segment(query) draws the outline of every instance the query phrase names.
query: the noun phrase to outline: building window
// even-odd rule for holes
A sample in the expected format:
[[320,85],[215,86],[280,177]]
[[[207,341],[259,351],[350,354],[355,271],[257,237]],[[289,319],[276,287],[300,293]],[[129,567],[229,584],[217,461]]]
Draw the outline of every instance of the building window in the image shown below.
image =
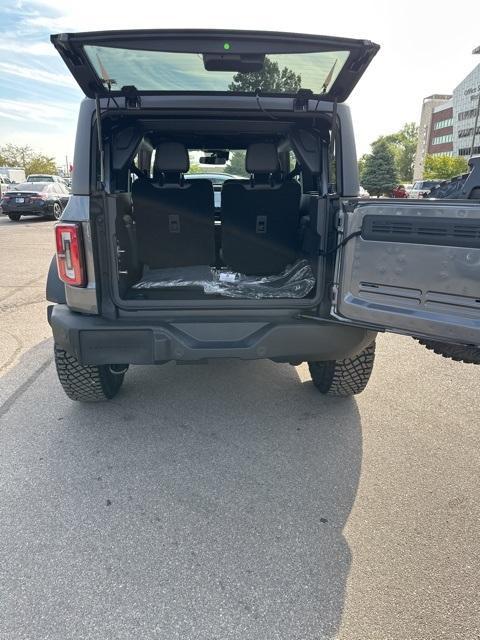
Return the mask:
[[430,155],[437,156],[453,156],[454,154],[454,152],[452,151],[446,151],[444,152],[439,152],[433,153]]
[[476,109],[472,109],[458,113],[458,120],[464,120],[475,117],[476,111]]
[[447,135],[437,136],[439,137],[434,137],[432,141],[432,145],[437,145],[446,143],[454,141],[453,140],[453,134],[445,134]]
[[447,119],[435,122],[434,127],[435,131],[436,130],[454,125],[453,124],[453,118],[449,118]]
[[[473,127],[472,127],[468,129],[463,129],[458,131],[458,136],[459,138],[471,136],[473,135]],[[480,134],[480,127],[477,127],[476,131],[476,135]]]
[[[470,156],[470,151],[471,153],[470,147],[466,148],[463,148],[459,149],[459,155],[462,156]],[[473,148],[473,154],[477,154],[480,153],[480,146],[477,146]]]

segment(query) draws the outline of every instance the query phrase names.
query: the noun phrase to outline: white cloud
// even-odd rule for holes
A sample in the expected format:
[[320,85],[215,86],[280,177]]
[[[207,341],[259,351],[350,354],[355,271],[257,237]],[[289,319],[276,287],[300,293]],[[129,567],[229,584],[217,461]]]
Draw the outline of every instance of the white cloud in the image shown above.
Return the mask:
[[2,105],[0,101],[0,118],[4,118],[9,119],[20,121],[25,120],[25,116],[19,115],[14,112],[10,111],[6,111],[2,110]]
[[0,42],[0,51],[6,51],[10,53],[38,56],[56,56],[58,55],[54,47],[50,43],[44,42],[40,42],[29,44],[3,38]]
[[4,62],[0,62],[0,72],[38,82],[63,86],[78,86],[71,75],[60,74],[32,67],[21,66],[16,64]]
[[77,110],[70,105],[60,105],[57,103],[44,103],[4,99],[0,99],[0,113],[5,117],[13,119],[40,122],[46,124],[50,122],[56,123],[60,120],[69,120]]
[[[352,105],[359,154],[368,151],[369,143],[379,135],[397,130],[407,121],[418,120],[423,97],[433,93],[449,93],[479,60],[471,57],[471,50],[479,44],[480,4],[478,0],[463,0],[461,15],[464,19],[455,25],[447,17],[453,15],[451,0],[438,0],[434,3],[404,0],[400,8],[384,0],[338,0],[333,5],[312,0],[304,0],[301,6],[270,1],[244,0],[240,3],[190,0],[183,0],[181,4],[144,0],[137,8],[117,0],[66,0],[34,0],[23,4],[28,7],[18,27],[32,34],[31,41],[23,39],[27,47],[42,36],[48,45],[48,34],[55,32],[144,28],[223,28],[305,32],[370,39],[379,43],[382,47],[348,102]],[[67,85],[68,81],[54,73],[43,77],[46,83]],[[76,86],[71,79],[69,86]]]

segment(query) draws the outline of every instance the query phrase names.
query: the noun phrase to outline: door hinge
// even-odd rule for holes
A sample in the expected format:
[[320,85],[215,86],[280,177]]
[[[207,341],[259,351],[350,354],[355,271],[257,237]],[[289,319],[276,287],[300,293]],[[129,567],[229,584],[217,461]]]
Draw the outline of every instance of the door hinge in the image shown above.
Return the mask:
[[299,89],[295,97],[294,102],[294,111],[308,111],[308,103],[309,99],[313,98],[314,95],[312,90],[308,89]]
[[125,105],[127,109],[137,109],[141,107],[141,100],[136,87],[133,85],[130,85],[122,87],[122,92],[125,97]]

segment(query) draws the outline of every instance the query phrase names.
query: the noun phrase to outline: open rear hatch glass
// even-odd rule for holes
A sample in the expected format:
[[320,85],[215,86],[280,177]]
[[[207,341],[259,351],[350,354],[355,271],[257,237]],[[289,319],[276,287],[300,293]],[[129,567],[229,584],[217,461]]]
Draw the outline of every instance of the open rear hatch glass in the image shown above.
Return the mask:
[[345,101],[380,47],[366,40],[299,34],[248,31],[188,30],[133,30],[59,34],[51,36],[51,40],[87,97],[128,94],[133,89],[142,94],[175,93],[234,93],[274,95],[295,95],[300,89],[309,90],[319,99]]

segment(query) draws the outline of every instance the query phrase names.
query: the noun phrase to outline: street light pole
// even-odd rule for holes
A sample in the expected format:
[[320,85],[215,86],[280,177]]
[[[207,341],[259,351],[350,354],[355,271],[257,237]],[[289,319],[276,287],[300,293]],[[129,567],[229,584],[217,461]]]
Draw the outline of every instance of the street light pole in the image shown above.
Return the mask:
[[[478,87],[479,91],[478,95],[477,104],[474,123],[472,140],[471,145],[470,152],[470,156],[472,156],[474,152],[475,140],[479,118],[480,110],[480,87]],[[472,54],[480,54],[480,46],[475,48],[472,52]]]

